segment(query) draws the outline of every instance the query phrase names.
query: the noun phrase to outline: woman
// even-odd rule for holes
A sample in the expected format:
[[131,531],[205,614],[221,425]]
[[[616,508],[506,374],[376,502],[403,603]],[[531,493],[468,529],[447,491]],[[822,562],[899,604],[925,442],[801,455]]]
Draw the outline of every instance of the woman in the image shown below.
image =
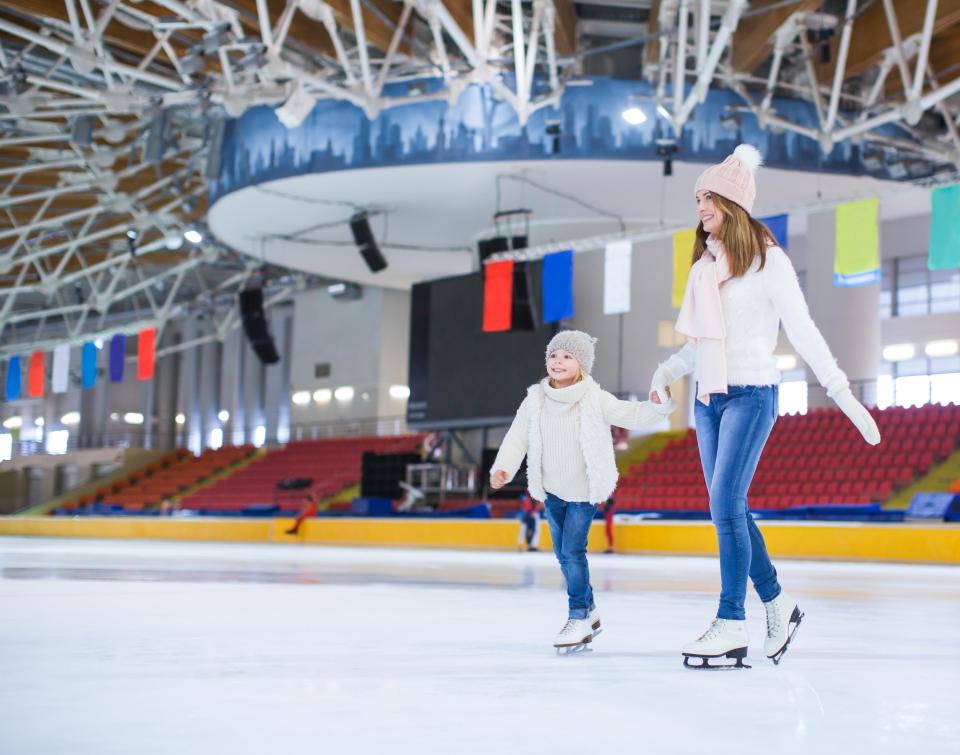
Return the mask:
[[692,658],[702,658],[700,667],[710,667],[708,658],[727,657],[741,668],[748,649],[744,604],[748,574],[764,604],[767,621],[765,655],[778,664],[803,616],[796,602],[781,589],[762,536],[748,510],[747,493],[763,449],[778,414],[778,372],[774,353],[781,321],[792,345],[868,443],[876,445],[881,437],[872,416],[851,394],[849,383],[810,316],[792,264],[764,224],[750,216],[756,194],[754,172],[761,162],[760,153],[751,145],[741,145],[723,163],[706,169],[696,182],[695,195],[699,220],[690,273],[676,328],[691,340],[656,370],[651,385],[651,400],[667,400],[669,384],[694,371],[696,384],[695,423],[703,474],[709,491],[711,517],[718,535],[722,589],[716,619],[699,639],[683,647],[684,665]]

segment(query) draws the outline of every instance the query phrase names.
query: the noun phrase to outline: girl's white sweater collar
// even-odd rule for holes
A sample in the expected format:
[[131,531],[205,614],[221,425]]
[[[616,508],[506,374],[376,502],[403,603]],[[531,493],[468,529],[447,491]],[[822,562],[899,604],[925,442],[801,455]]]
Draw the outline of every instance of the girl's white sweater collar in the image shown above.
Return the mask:
[[565,388],[555,388],[550,386],[549,382],[549,378],[543,378],[541,383],[545,396],[550,399],[559,403],[565,403],[570,404],[575,403],[582,399],[586,393],[591,378],[585,377],[584,379]]

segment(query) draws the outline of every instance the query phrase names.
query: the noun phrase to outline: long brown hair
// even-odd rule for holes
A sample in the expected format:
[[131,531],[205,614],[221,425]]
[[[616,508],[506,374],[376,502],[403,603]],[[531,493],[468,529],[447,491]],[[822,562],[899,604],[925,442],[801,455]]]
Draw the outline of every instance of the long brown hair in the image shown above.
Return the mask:
[[[760,270],[765,266],[767,247],[778,245],[774,235],[764,223],[752,217],[738,204],[715,193],[711,192],[712,203],[723,213],[723,222],[719,231],[716,235],[725,248],[729,267],[732,277],[740,277],[748,271],[758,255],[760,259]],[[697,226],[693,252],[693,262],[697,263],[706,249],[706,240],[711,234],[704,230],[702,220]]]

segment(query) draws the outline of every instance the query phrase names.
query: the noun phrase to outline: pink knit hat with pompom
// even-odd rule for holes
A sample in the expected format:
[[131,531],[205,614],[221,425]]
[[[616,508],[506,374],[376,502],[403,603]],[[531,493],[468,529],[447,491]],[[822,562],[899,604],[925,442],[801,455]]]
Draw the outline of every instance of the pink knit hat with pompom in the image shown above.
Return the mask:
[[748,144],[741,144],[721,163],[705,170],[698,179],[695,188],[695,194],[702,190],[710,191],[736,203],[750,213],[756,197],[756,187],[754,175],[757,169],[762,163],[762,156],[756,148]]

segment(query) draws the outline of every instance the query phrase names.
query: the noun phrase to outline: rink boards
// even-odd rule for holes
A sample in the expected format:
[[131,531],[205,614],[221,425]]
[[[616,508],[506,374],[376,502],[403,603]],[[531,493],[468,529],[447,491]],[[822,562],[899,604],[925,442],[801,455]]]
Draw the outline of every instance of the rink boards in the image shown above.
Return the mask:
[[[64,537],[129,538],[193,541],[277,542],[351,546],[418,547],[509,550],[517,548],[519,523],[515,520],[498,521],[352,518],[320,518],[306,521],[297,537],[285,534],[291,519],[249,519],[125,517],[0,517],[0,535]],[[770,551],[780,557],[832,560],[855,560],[960,564],[960,526],[940,523],[874,524],[851,522],[769,522],[759,522]],[[716,537],[711,522],[666,522],[638,521],[615,523],[615,539],[617,552],[668,555],[707,555],[716,554]],[[590,552],[601,552],[607,548],[602,522],[595,522],[589,537]],[[549,531],[545,524],[541,529],[541,549],[551,549]]]

